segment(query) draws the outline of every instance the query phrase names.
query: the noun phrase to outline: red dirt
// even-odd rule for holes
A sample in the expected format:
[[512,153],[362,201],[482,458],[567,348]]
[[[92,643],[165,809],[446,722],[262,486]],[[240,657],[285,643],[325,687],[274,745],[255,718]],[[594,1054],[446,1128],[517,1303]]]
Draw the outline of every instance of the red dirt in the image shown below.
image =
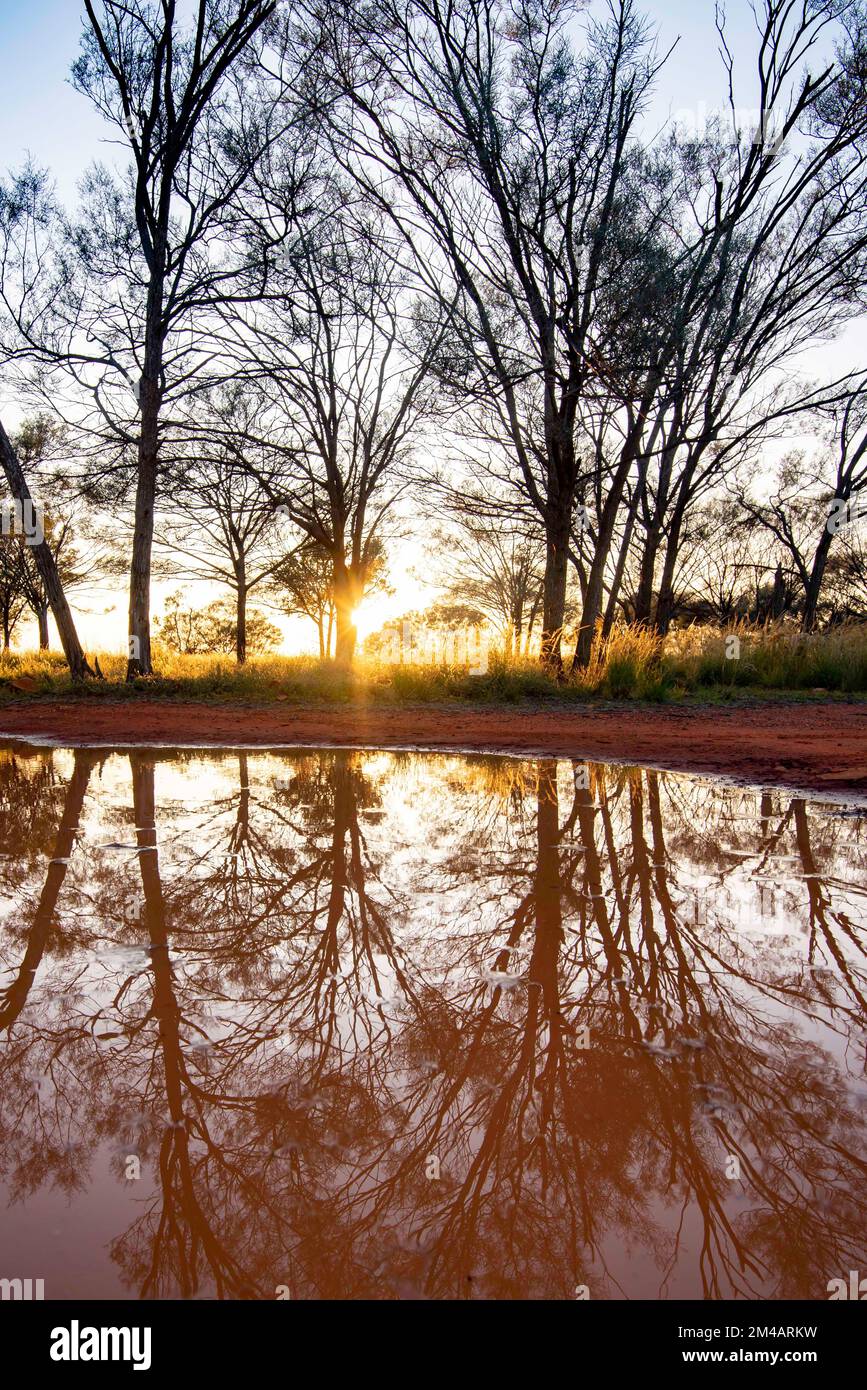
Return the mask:
[[66,745],[94,743],[239,746],[318,745],[475,750],[609,760],[727,776],[741,782],[841,794],[856,791],[867,795],[867,703],[760,703],[730,707],[518,708],[431,705],[398,707],[258,706],[143,700],[85,702],[67,701],[14,702],[0,709],[0,734],[47,739]]

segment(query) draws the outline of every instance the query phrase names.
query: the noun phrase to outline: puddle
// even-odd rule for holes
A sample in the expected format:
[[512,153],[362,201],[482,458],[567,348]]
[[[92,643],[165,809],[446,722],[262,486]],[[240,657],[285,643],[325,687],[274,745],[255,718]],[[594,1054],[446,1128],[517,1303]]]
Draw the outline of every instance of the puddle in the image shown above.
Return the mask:
[[828,1282],[867,1268],[867,1019],[867,812],[779,792],[755,791],[678,774],[565,761],[340,750],[270,752],[0,748],[0,1277],[44,1279],[46,1298],[576,1298],[828,1298]]

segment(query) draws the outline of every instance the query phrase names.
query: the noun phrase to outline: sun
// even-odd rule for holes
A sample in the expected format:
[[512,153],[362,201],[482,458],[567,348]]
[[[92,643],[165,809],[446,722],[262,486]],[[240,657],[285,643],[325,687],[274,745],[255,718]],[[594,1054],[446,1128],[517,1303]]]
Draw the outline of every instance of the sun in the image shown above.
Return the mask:
[[353,622],[357,630],[358,639],[361,643],[369,636],[380,629],[391,620],[398,616],[401,610],[400,605],[396,605],[393,596],[375,595],[364,599],[353,612]]
[[420,578],[417,571],[423,553],[416,546],[404,546],[398,551],[389,572],[389,585],[387,591],[368,594],[356,607],[352,615],[360,643],[387,624],[394,624],[411,612],[420,612],[440,597],[440,587]]

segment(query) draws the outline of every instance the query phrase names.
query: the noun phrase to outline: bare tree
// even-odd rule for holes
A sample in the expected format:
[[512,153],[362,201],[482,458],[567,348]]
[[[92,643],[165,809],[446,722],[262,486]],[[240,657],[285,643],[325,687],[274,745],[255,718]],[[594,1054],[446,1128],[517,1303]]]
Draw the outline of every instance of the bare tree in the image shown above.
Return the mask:
[[815,630],[822,588],[835,537],[864,519],[867,489],[867,383],[863,383],[832,413],[829,446],[812,456],[802,452],[788,455],[781,465],[773,494],[765,500],[756,500],[744,491],[740,498],[749,515],[776,538],[788,558],[803,592],[802,628],[806,633]]
[[[227,131],[219,98],[231,70],[276,6],[276,0],[197,0],[192,31],[182,29],[175,0],[84,2],[89,25],[74,73],[75,81],[106,118],[127,133],[133,159],[134,191],[131,208],[145,266],[142,288],[145,299],[141,341],[137,481],[130,586],[130,675],[150,674],[150,572],[160,448],[160,415],[165,389],[165,348],[168,337],[215,292],[226,294],[226,268],[208,263],[206,244],[214,236],[228,202],[242,185],[256,146],[246,148],[239,164],[227,157]],[[234,148],[243,148],[243,133]]]
[[[268,459],[260,460],[254,477],[237,439],[250,429],[255,402],[236,389],[223,395],[212,407],[209,427],[202,426],[201,435],[216,437],[216,448],[193,440],[193,456],[174,482],[167,484],[167,505],[155,536],[158,549],[164,554],[167,572],[175,576],[225,585],[232,592],[235,606],[236,655],[239,666],[247,660],[247,604],[250,595],[272,577],[279,566],[287,561],[286,545],[272,504],[260,481],[268,467]],[[272,475],[271,486],[279,486],[279,480]]]
[[[607,281],[616,273],[606,249],[632,133],[656,66],[648,29],[632,0],[611,4],[608,21],[588,21],[583,50],[576,51],[568,37],[576,6],[533,0],[516,8],[480,0],[419,0],[406,6],[382,0],[374,6],[310,7],[316,30],[329,38],[330,77],[351,111],[332,110],[335,151],[421,256],[431,297],[458,302],[460,332],[451,336],[437,364],[440,377],[464,401],[482,401],[510,441],[521,484],[543,521],[547,547],[543,621],[543,655],[559,668],[571,527],[583,462],[575,438],[578,407],[589,381],[611,370],[606,355],[614,325],[599,312]],[[629,308],[621,301],[617,318],[628,320]]]
[[534,629],[541,614],[544,586],[544,537],[504,521],[493,528],[477,515],[473,520],[473,494],[465,497],[466,507],[448,530],[438,532],[436,555],[445,582],[447,597],[450,601],[474,606],[488,617],[503,635],[506,658],[527,653]]
[[[44,535],[32,548],[33,560],[43,584],[46,598],[54,617],[63,649],[73,680],[80,681],[93,674],[80,643],[72,614],[66,597],[55,557]],[[24,507],[33,508],[33,499],[19,459],[1,422],[0,424],[0,459],[13,498]]]
[[123,172],[96,165],[86,176],[79,216],[70,221],[54,205],[45,177],[26,170],[17,187],[30,208],[17,237],[5,236],[5,260],[17,258],[19,297],[11,307],[21,342],[17,355],[37,361],[41,374],[31,380],[31,389],[53,394],[63,372],[75,390],[69,414],[99,439],[98,469],[112,468],[135,485],[130,590],[130,676],[150,673],[150,579],[155,507],[161,478],[171,467],[172,408],[220,377],[218,346],[209,330],[214,306],[261,293],[264,273],[235,233],[241,191],[253,165],[276,136],[269,117],[289,118],[289,104],[264,103],[251,48],[277,7],[277,0],[196,0],[191,16],[172,0],[85,0],[87,22],[72,82],[119,132],[132,164]]
[[808,387],[794,400],[770,380],[796,349],[835,330],[857,307],[865,253],[863,10],[856,0],[823,0],[802,10],[781,0],[764,0],[757,10],[756,129],[743,132],[734,119],[734,66],[720,17],[719,43],[731,85],[733,129],[719,121],[704,141],[640,149],[636,119],[658,66],[646,27],[633,3],[611,3],[608,22],[588,22],[581,47],[567,35],[570,7],[533,1],[514,9],[477,0],[423,0],[401,7],[384,0],[375,6],[343,6],[333,17],[313,11],[327,33],[333,90],[349,104],[330,108],[334,148],[429,264],[430,295],[445,283],[459,294],[460,329],[437,364],[440,377],[467,406],[481,408],[512,447],[517,481],[544,520],[548,550],[543,653],[557,666],[568,553],[576,559],[584,601],[574,665],[586,663],[606,589],[619,581],[636,526],[646,529],[638,607],[649,612],[659,547],[663,550],[656,623],[667,626],[682,534],[689,508],[734,460],[737,450],[795,409],[819,403]]
[[271,449],[273,458],[282,462],[283,480],[277,484],[277,462],[269,475],[248,456],[247,464],[271,501],[301,534],[329,555],[332,569],[331,592],[335,613],[335,657],[341,663],[352,661],[357,637],[353,614],[380,566],[383,541],[398,499],[408,486],[407,466],[430,404],[429,363],[443,335],[445,323],[417,356],[409,344],[413,282],[373,223],[370,211],[334,179],[321,179],[316,222],[285,247],[281,282],[272,281],[267,305],[254,305],[242,324],[226,324],[236,335],[239,369],[256,380],[260,396],[259,424],[240,435],[239,447]]
[[[731,120],[716,122],[702,141],[674,139],[673,185],[691,189],[670,235],[682,239],[686,206],[692,257],[700,264],[711,256],[711,291],[698,306],[691,275],[684,282],[684,311],[669,376],[650,420],[639,472],[638,525],[645,532],[636,615],[664,632],[670,619],[679,548],[690,508],[745,457],[756,458],[760,442],[816,408],[837,409],[851,396],[851,381],[817,383],[797,379],[792,366],[807,342],[817,343],[837,332],[861,307],[865,277],[867,186],[861,151],[867,131],[867,108],[864,103],[864,18],[860,5],[821,3],[801,11],[775,0],[766,0],[758,13],[761,40],[756,59],[756,126],[742,130],[734,105],[735,72],[721,19],[717,22],[730,83]],[[828,28],[839,20],[837,57],[818,56]],[[653,606],[657,557],[663,560],[655,612]]]

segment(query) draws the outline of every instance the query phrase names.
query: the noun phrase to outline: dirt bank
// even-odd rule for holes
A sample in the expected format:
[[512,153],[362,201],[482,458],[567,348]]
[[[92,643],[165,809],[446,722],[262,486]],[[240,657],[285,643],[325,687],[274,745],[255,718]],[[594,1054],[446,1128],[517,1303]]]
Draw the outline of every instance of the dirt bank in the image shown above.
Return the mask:
[[16,702],[0,709],[0,734],[53,740],[65,745],[92,743],[155,743],[175,745],[340,745],[493,751],[622,761],[729,776],[745,782],[835,793],[867,792],[867,703],[771,703],[729,707],[519,708],[430,705],[392,708],[228,705],[137,700],[87,702],[59,701]]

